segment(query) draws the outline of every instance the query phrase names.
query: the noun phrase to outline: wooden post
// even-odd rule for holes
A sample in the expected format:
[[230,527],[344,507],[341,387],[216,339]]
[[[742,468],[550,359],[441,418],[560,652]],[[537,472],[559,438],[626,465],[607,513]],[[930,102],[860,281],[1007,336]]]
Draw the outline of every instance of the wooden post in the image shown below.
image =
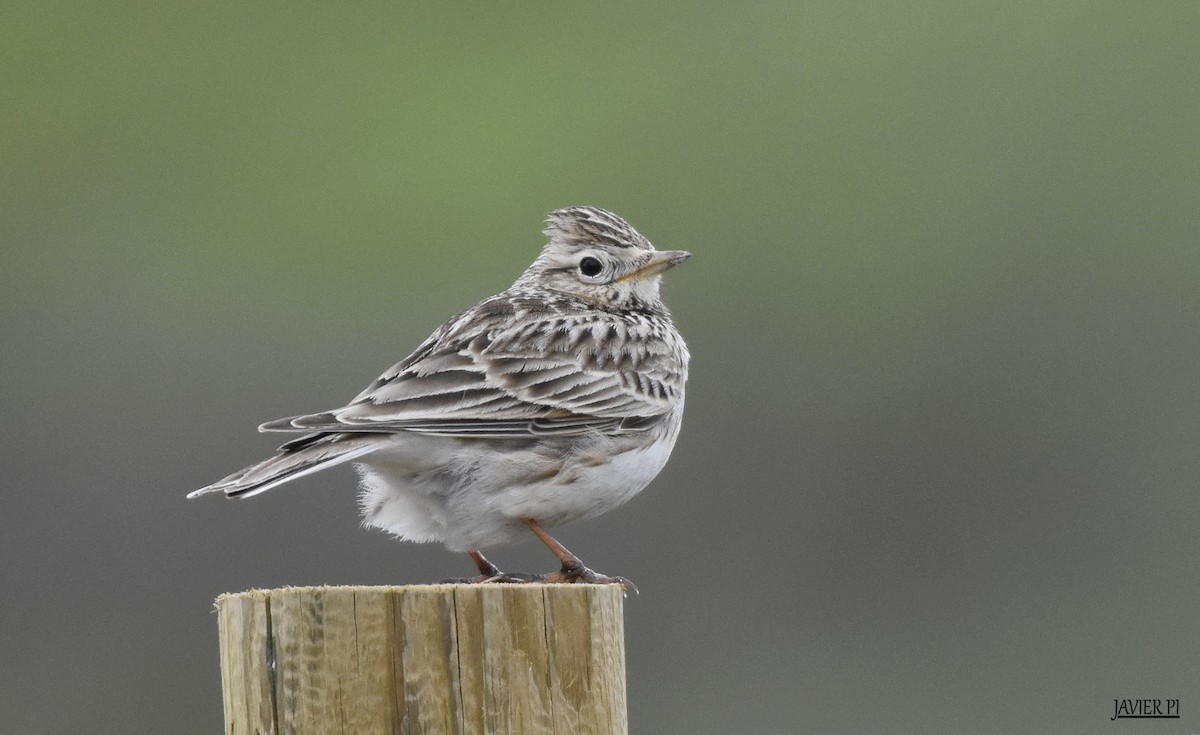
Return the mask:
[[228,735],[370,733],[498,734],[503,733],[627,733],[622,590],[618,585],[554,584],[459,585],[382,587],[314,587],[259,590],[223,595],[217,600],[226,731]]

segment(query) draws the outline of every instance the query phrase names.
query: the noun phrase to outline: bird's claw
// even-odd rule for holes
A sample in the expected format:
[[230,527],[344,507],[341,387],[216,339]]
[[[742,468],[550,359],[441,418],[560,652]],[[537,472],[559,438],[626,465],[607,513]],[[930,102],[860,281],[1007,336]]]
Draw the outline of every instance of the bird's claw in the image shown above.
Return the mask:
[[619,576],[610,576],[598,573],[581,564],[576,565],[570,564],[557,571],[538,576],[536,580],[545,583],[575,583],[598,584],[620,584],[627,593],[639,594],[637,587],[629,579]]
[[448,578],[441,580],[440,584],[514,584],[537,583],[555,584],[560,583],[609,584],[620,584],[626,593],[640,594],[634,583],[625,577],[600,574],[586,567],[578,569],[565,569],[545,574],[537,575],[518,573],[500,573],[493,575],[481,575],[470,578]]
[[575,556],[542,530],[536,522],[530,519],[524,519],[524,523],[556,554],[562,565],[558,571],[540,575],[502,572],[496,565],[486,559],[479,550],[468,551],[480,574],[472,578],[459,578],[443,580],[443,583],[476,584],[517,583],[575,583],[598,584],[620,584],[626,593],[638,594],[638,589],[631,581],[623,577],[603,575],[588,568]]
[[528,583],[539,581],[537,577],[533,575],[518,573],[507,573],[499,572],[492,575],[481,575],[471,578],[448,578],[441,581],[442,584],[469,584]]

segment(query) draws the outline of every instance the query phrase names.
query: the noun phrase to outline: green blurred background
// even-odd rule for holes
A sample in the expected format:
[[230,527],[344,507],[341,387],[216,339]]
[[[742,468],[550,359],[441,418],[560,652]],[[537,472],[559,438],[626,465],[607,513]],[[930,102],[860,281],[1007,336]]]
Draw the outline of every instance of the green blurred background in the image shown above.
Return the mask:
[[[184,502],[183,494],[268,453],[274,443],[253,430],[261,420],[340,405],[458,309],[508,286],[540,249],[543,214],[566,204],[598,204],[625,215],[658,246],[696,253],[667,279],[666,297],[694,353],[687,420],[672,462],[646,494],[601,520],[564,529],[559,537],[596,568],[636,579],[643,594],[626,602],[631,729],[640,733],[817,732],[1148,732],[1156,722],[1110,723],[1114,698],[1181,698],[1180,733],[1200,727],[1200,585],[1197,578],[1200,457],[1200,4],[1193,2],[610,3],[606,4],[8,3],[0,13],[0,271],[3,467],[0,477],[0,733],[213,733],[222,727],[213,597],[224,591],[292,584],[424,582],[471,572],[467,558],[358,529],[353,472],[343,467],[247,502]],[[551,558],[534,542],[492,554],[506,568],[548,570]]]

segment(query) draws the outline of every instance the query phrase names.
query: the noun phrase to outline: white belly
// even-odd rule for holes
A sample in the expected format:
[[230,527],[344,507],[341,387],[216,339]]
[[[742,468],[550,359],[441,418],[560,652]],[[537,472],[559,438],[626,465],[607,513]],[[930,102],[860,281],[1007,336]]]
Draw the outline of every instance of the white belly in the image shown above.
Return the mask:
[[360,501],[366,525],[379,528],[402,539],[416,542],[438,541],[455,551],[487,548],[525,538],[528,533],[520,518],[531,518],[548,527],[596,517],[627,502],[650,483],[666,463],[677,437],[679,422],[668,420],[644,433],[613,437],[598,436],[545,440],[468,440],[408,434],[398,435],[392,444],[363,458],[357,466],[362,477]]

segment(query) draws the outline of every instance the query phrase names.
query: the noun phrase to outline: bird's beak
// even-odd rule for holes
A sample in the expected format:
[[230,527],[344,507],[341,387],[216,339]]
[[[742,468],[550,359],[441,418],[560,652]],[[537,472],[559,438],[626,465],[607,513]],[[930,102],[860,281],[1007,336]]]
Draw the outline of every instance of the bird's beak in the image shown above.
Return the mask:
[[658,251],[646,262],[634,269],[614,279],[618,282],[630,280],[637,280],[659,274],[691,257],[691,252],[679,250],[672,251]]

